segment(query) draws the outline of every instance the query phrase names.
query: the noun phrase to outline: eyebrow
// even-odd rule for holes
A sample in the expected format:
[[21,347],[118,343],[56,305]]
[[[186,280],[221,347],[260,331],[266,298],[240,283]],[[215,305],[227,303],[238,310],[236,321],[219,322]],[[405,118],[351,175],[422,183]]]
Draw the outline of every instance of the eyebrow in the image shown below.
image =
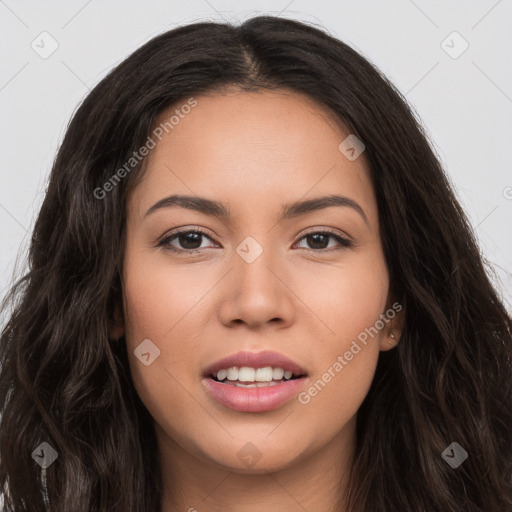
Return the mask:
[[[366,214],[360,205],[355,201],[347,197],[339,195],[329,195],[307,200],[299,201],[284,205],[282,211],[280,220],[295,218],[301,216],[330,207],[349,207],[355,210],[363,219],[368,226],[369,224]],[[161,209],[172,207],[180,207],[199,212],[206,215],[224,219],[230,219],[230,211],[223,203],[197,196],[177,195],[171,195],[160,200],[148,209],[144,216],[144,218]]]

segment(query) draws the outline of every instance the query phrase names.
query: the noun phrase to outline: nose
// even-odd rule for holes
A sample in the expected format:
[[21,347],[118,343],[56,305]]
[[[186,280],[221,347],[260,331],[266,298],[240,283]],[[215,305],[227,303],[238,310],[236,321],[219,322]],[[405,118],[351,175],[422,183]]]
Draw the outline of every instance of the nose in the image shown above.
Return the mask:
[[296,312],[294,304],[294,295],[291,288],[289,272],[284,269],[284,265],[278,261],[274,253],[270,247],[263,247],[263,252],[255,260],[249,263],[235,252],[232,260],[233,268],[224,281],[221,292],[222,296],[218,313],[220,321],[225,325],[232,327],[238,324],[243,324],[252,329],[261,329],[270,324],[283,328],[288,326],[293,322]]

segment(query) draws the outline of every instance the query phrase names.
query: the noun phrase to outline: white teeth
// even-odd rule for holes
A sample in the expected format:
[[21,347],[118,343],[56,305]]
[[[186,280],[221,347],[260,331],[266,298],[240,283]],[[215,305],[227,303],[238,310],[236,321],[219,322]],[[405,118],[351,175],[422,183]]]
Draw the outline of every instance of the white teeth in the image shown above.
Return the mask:
[[227,379],[231,381],[239,379],[238,378],[238,370],[236,367],[232,367],[232,368],[227,369]]
[[285,373],[283,369],[278,367],[273,369],[273,379],[275,380],[279,380],[283,378],[284,374]]
[[238,382],[233,384],[238,387],[251,388],[255,388],[258,386],[255,384],[245,384]]
[[[255,380],[258,382],[270,382],[273,378],[273,371],[272,367],[266,367],[264,368],[258,368],[255,373]],[[239,379],[242,380],[244,379]]]
[[245,384],[238,382],[228,382],[225,384],[238,387],[248,388],[252,388],[259,387],[257,388],[265,387],[269,387],[274,386],[278,384],[278,382],[277,382],[271,381],[273,382],[260,382],[252,384]]
[[253,382],[255,379],[255,369],[253,368],[245,367],[241,367],[238,371],[238,380],[242,382]]
[[218,370],[216,376],[219,381],[224,381],[227,377],[227,381],[238,381],[248,383],[241,386],[244,387],[255,387],[260,384],[272,383],[272,381],[282,380],[283,379],[290,380],[293,375],[293,372],[279,367],[273,368],[269,366],[267,367],[257,368],[257,369],[249,367],[232,367]]

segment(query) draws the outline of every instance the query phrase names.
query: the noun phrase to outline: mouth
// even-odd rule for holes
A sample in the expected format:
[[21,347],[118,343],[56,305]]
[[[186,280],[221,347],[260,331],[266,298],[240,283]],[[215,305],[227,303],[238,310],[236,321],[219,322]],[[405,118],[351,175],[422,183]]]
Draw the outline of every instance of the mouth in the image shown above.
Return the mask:
[[216,373],[212,373],[209,377],[216,382],[232,386],[247,388],[254,388],[271,387],[281,383],[307,377],[307,374],[298,374],[280,367],[265,367],[261,368],[241,367],[229,367],[231,368],[221,369]]
[[203,372],[202,382],[211,397],[224,406],[234,410],[245,412],[261,412],[273,410],[287,403],[305,384],[309,379],[308,373],[298,364],[283,355],[273,352],[263,352],[257,353],[242,352],[215,362]]

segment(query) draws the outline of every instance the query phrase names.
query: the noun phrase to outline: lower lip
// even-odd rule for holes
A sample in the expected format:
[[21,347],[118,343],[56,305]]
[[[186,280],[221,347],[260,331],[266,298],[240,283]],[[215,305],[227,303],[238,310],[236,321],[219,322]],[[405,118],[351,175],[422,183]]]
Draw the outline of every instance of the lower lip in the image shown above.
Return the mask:
[[306,376],[288,381],[284,381],[273,386],[250,388],[244,388],[231,385],[223,384],[210,378],[203,378],[202,382],[212,397],[225,406],[236,411],[247,412],[263,412],[273,410],[282,406],[290,400],[304,385],[308,378]]

